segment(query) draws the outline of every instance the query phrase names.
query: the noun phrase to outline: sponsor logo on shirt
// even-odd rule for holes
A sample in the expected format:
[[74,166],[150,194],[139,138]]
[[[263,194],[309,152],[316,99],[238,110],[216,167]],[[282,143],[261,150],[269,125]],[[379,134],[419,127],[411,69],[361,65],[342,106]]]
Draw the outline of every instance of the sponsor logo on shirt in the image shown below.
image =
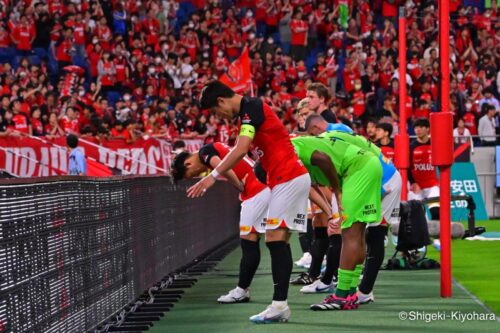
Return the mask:
[[375,214],[377,213],[377,209],[376,209],[374,204],[368,204],[370,205],[365,205],[363,210],[362,214],[366,216],[366,215],[370,215]]
[[419,164],[414,164],[414,169],[417,171],[432,171],[434,170],[434,166],[432,164],[428,163],[417,163]]
[[273,225],[278,225],[279,223],[279,219],[277,218],[269,218],[266,220],[266,224],[268,225],[275,226]]
[[241,121],[243,124],[247,124],[251,123],[251,120],[248,114],[245,114],[242,119]]
[[297,216],[294,220],[293,223],[295,224],[304,225],[305,223],[306,215],[302,214],[297,214]]
[[251,228],[251,226],[240,226],[240,232],[246,232],[244,233],[249,232],[250,232]]

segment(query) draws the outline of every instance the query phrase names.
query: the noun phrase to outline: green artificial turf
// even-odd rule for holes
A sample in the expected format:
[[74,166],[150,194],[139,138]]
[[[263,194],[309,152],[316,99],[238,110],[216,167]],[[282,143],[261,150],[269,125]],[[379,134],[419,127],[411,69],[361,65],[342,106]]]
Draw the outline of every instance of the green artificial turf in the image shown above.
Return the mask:
[[[452,275],[454,279],[462,285],[498,315],[500,315],[500,241],[480,241],[452,240]],[[484,226],[487,232],[500,232],[500,220],[491,220],[476,223],[477,226]],[[439,260],[439,252],[430,245],[428,253],[428,257]],[[468,228],[466,222],[464,227]]]
[[[246,333],[257,332],[289,333],[330,332],[350,331],[355,332],[466,332],[500,332],[500,321],[460,321],[448,319],[425,322],[425,316],[444,314],[450,316],[453,310],[463,314],[490,313],[473,300],[465,291],[454,285],[452,298],[445,299],[439,298],[439,270],[399,271],[381,271],[374,290],[376,301],[371,304],[361,306],[358,310],[348,311],[314,312],[308,309],[310,304],[320,302],[326,295],[304,295],[299,292],[299,287],[291,285],[289,293],[289,303],[292,313],[289,323],[283,324],[256,325],[248,321],[249,317],[263,310],[270,303],[273,289],[270,268],[270,259],[268,250],[261,241],[262,258],[260,266],[251,287],[251,302],[243,304],[220,305],[215,301],[220,295],[235,287],[238,277],[238,269],[241,252],[238,248],[230,254],[217,266],[216,270],[202,276],[194,287],[186,290],[185,296],[181,300],[161,321],[155,323],[149,332],[158,333],[170,332],[195,333],[242,332]],[[292,239],[292,246],[295,260],[301,255],[296,235]],[[401,312],[412,316],[420,315],[422,320],[399,320]],[[391,244],[386,252],[386,257],[393,254],[393,248]],[[486,271],[493,263],[480,266]],[[301,270],[294,268],[294,276]],[[492,285],[486,285],[485,289],[491,289]]]

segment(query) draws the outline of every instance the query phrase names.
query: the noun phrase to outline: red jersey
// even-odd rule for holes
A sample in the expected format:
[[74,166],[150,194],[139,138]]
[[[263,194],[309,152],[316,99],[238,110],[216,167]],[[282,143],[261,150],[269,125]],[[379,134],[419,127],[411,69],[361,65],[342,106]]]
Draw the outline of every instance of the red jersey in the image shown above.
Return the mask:
[[476,117],[475,116],[472,112],[466,112],[464,116],[463,115],[463,120],[466,128],[470,130],[471,135],[477,135]]
[[432,164],[431,153],[431,143],[430,138],[427,143],[421,143],[415,140],[410,144],[410,167],[411,171],[409,176],[411,183],[416,183],[423,189],[428,188],[439,185],[439,183],[436,172],[435,168]]
[[29,134],[29,127],[30,123],[29,119],[26,115],[22,113],[17,113],[19,114],[15,114],[12,118],[12,122],[14,123],[14,129],[20,132],[27,134]]
[[393,161],[395,152],[394,145],[394,144],[393,140],[390,140],[389,144],[385,145],[383,145],[379,142],[378,141],[376,145],[381,149],[382,154],[387,158]]
[[61,126],[63,130],[67,133],[79,133],[79,124],[77,119],[71,120],[66,116],[64,116],[61,120]]
[[224,144],[228,144],[231,137],[231,127],[225,124],[221,124],[223,125],[218,126],[217,133],[216,141]]
[[31,50],[32,48],[31,43],[31,39],[36,33],[35,29],[34,29],[33,25],[25,26],[21,25],[17,25],[14,29],[13,34],[14,39],[17,41],[17,49],[22,50]]
[[[257,178],[253,170],[254,163],[250,158],[246,156],[233,167],[232,169],[240,181],[246,178],[244,187],[244,191],[240,193],[240,200],[243,201],[248,200],[266,188],[266,185],[262,184]],[[198,153],[201,161],[207,166],[211,168],[210,161],[214,156],[218,156],[222,160],[231,150],[229,146],[221,143],[214,143],[212,144],[204,145]]]
[[241,102],[239,118],[242,127],[249,125],[255,129],[255,134],[253,140],[254,149],[253,150],[254,155],[258,158],[263,168],[267,173],[267,182],[270,188],[283,183],[307,173],[306,169],[302,163],[298,158],[290,141],[289,134],[281,121],[268,105],[263,103],[259,98],[250,98],[244,97]]
[[73,29],[74,27],[74,33],[73,35],[75,44],[78,45],[85,45],[85,25],[82,23],[75,23]]
[[363,91],[359,90],[354,92],[352,100],[357,100],[355,101],[353,106],[354,112],[353,112],[356,117],[359,117],[364,114],[365,110],[365,97]]
[[63,62],[71,62],[72,60],[70,53],[72,47],[72,43],[69,39],[64,39],[58,46],[56,51],[57,55],[57,60]]
[[305,46],[307,41],[308,23],[303,20],[299,20],[293,19],[290,24],[291,34],[291,45],[300,45]]
[[42,123],[40,119],[32,118],[31,117],[32,131],[33,135],[36,136],[43,136],[44,134],[44,128]]

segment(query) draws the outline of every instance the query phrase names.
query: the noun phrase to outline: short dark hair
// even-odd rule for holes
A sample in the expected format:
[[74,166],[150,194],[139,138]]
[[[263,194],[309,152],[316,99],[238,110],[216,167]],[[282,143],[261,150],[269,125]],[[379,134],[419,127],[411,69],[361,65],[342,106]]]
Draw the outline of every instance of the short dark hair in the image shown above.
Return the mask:
[[186,146],[185,142],[182,140],[178,140],[173,143],[173,147],[172,147],[174,150],[180,148],[185,148]]
[[378,119],[374,117],[370,117],[366,122],[365,127],[369,124],[367,123],[371,123],[378,124]]
[[331,95],[327,87],[323,84],[319,82],[317,82],[310,84],[307,88],[308,91],[315,91],[319,98],[323,97],[326,103],[330,100],[331,96]]
[[312,124],[312,123],[316,124],[317,123],[320,121],[326,121],[321,115],[313,114],[307,117],[305,122],[304,127],[307,130]]
[[66,140],[68,147],[72,148],[73,149],[77,147],[78,145],[78,137],[76,135],[70,134],[69,134],[66,139]]
[[393,131],[393,127],[392,124],[384,122],[380,122],[382,123],[378,123],[376,126],[377,130],[379,128],[388,133],[389,138],[391,136]]
[[200,104],[201,109],[210,109],[216,107],[218,104],[218,98],[230,98],[234,96],[235,92],[229,87],[223,83],[217,80],[216,80],[207,84],[201,91]]
[[176,182],[184,178],[187,169],[184,164],[187,158],[191,157],[191,153],[187,152],[181,152],[181,153],[177,155],[173,161],[171,168],[172,168],[171,172],[173,177]]
[[416,119],[414,123],[414,127],[425,127],[430,128],[430,123],[428,119],[423,117],[421,118]]

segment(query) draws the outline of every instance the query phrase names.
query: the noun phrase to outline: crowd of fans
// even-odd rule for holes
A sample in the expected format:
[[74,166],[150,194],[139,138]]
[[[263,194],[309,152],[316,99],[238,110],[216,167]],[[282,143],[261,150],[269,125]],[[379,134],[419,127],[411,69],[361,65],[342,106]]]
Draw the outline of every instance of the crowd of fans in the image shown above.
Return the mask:
[[[400,5],[405,7],[407,23],[407,71],[408,95],[405,102],[410,130],[412,121],[438,110],[439,76],[437,0],[349,0],[349,15],[347,27],[340,26],[339,0],[203,0],[181,1],[139,0],[135,1],[97,0],[0,0],[0,135],[60,136],[70,133],[85,136],[94,136],[100,140],[119,138],[132,143],[141,135],[163,137],[171,140],[197,138],[231,143],[236,134],[235,124],[220,120],[198,107],[197,100],[203,84],[222,75],[245,46],[249,48],[252,77],[256,93],[269,103],[291,132],[297,128],[297,103],[307,95],[307,88],[315,81],[329,88],[322,102],[335,116],[360,131],[375,120],[394,124],[399,120],[397,12]],[[451,81],[450,98],[458,133],[494,135],[498,126],[500,75],[498,69],[500,58],[500,22],[497,18],[496,0],[450,0],[451,17],[450,50]]]

